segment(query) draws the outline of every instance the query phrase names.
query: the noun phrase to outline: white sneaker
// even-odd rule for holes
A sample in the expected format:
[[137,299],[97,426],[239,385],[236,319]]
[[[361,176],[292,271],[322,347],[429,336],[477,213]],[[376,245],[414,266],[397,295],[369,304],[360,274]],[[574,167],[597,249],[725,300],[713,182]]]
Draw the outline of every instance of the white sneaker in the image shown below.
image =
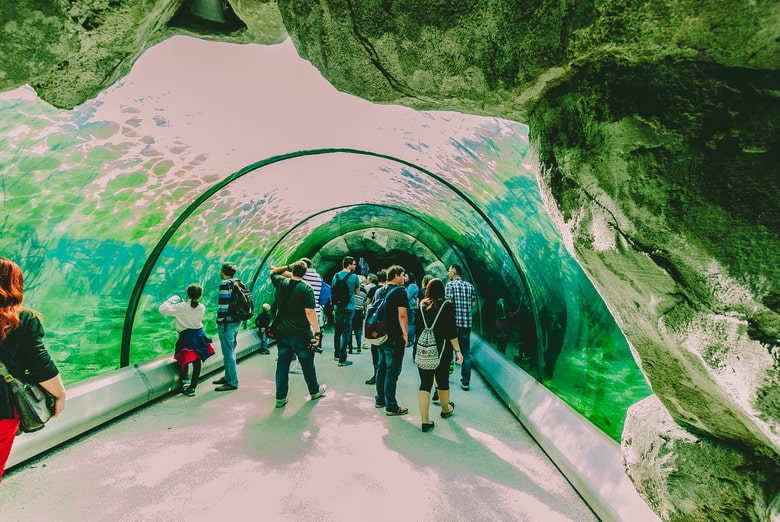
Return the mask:
[[317,393],[313,394],[310,396],[310,400],[316,400],[324,396],[328,387],[324,384],[320,385],[319,390]]
[[298,364],[290,366],[289,373],[296,374],[302,374],[303,372],[301,367],[299,363]]

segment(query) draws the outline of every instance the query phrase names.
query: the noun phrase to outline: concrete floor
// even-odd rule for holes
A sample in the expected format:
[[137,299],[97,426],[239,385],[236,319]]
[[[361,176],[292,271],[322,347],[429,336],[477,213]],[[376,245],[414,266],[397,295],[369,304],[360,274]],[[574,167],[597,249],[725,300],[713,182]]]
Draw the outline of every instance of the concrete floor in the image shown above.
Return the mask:
[[398,402],[411,410],[405,417],[388,417],[374,406],[374,387],[363,384],[372,372],[370,351],[351,356],[354,366],[338,367],[332,356],[332,334],[323,354],[316,357],[318,376],[329,388],[326,398],[309,403],[301,375],[291,374],[289,404],[280,410],[274,407],[275,350],[271,356],[252,355],[239,364],[240,389],[233,392],[213,392],[212,375],[202,381],[194,398],[177,394],[136,412],[37,459],[8,470],[0,487],[0,521],[183,521],[220,520],[297,521],[573,521],[598,520],[511,413],[476,374],[469,392],[460,391],[456,372],[452,380],[456,414],[445,420],[434,414],[436,426],[432,432],[422,434],[417,403],[418,373],[408,354],[399,382]]

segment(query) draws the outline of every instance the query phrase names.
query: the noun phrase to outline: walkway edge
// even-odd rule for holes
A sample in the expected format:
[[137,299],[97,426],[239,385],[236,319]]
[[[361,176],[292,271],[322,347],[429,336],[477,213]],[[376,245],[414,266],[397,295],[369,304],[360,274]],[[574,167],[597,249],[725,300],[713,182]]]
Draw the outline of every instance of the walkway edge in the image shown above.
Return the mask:
[[[165,396],[174,391],[178,385],[178,370],[171,354],[140,364],[132,365],[81,381],[67,388],[66,408],[59,417],[53,419],[40,431],[16,436],[7,464],[7,469],[31,459],[108,422]],[[237,339],[236,357],[240,359],[255,352],[259,346],[259,340],[255,329],[240,330]],[[217,341],[215,347],[217,353],[204,362],[202,376],[218,371],[224,366],[219,346]]]
[[596,514],[604,521],[656,522],[660,520],[638,493],[625,472],[619,444],[610,438],[589,421],[525,372],[477,336],[472,334],[471,341],[473,361],[482,376],[492,387]]

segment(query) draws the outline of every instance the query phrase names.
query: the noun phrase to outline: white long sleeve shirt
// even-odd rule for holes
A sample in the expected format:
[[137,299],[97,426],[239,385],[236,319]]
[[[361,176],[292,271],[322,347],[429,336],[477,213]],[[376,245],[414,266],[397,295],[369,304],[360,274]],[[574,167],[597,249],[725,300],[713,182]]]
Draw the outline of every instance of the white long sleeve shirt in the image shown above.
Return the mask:
[[183,302],[179,296],[171,296],[157,309],[164,315],[174,317],[176,331],[180,332],[187,329],[198,329],[203,328],[203,319],[205,312],[205,307],[202,303],[198,303],[197,307],[193,308],[189,300]]

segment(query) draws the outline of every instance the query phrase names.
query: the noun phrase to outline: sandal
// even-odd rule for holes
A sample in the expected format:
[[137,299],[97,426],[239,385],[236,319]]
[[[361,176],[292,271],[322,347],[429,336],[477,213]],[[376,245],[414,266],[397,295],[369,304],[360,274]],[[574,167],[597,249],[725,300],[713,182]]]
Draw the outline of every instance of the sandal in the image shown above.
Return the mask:
[[408,408],[403,407],[399,407],[399,409],[395,411],[387,411],[386,414],[388,416],[398,416],[405,415],[409,412]]
[[433,429],[434,427],[434,422],[432,421],[428,423],[422,423],[421,427],[422,431],[423,432],[427,432]]
[[454,402],[449,402],[450,407],[449,411],[442,411],[440,415],[441,415],[442,418],[447,418],[451,416],[454,412],[455,406]]

